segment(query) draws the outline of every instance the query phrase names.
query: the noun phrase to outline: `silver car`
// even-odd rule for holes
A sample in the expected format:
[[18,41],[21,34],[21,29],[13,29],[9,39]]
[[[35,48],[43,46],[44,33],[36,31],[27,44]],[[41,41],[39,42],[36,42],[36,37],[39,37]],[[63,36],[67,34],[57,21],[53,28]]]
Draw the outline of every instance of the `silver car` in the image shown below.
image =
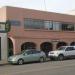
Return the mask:
[[11,56],[8,58],[8,62],[14,64],[19,64],[20,65],[26,62],[38,61],[43,62],[45,61],[46,57],[45,53],[43,51],[31,50],[26,50],[21,53],[22,54]]

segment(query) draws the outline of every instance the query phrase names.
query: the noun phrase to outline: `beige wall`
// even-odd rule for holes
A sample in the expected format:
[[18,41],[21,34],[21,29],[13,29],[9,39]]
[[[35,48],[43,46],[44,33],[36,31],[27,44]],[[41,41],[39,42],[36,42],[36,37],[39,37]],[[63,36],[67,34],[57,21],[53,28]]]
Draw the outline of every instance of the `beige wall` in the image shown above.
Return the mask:
[[5,22],[6,20],[6,7],[2,7],[1,9],[0,7],[0,22]]

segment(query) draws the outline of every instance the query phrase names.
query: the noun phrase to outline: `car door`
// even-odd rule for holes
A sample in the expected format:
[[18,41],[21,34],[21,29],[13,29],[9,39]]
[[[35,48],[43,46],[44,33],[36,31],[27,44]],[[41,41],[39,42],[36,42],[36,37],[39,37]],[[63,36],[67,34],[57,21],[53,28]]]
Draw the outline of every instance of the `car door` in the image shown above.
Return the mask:
[[71,47],[71,55],[74,56],[75,56],[75,47],[73,47],[75,46]]
[[74,55],[75,53],[75,48],[73,47],[67,47],[65,50],[65,56],[69,57]]
[[33,61],[38,61],[40,57],[40,51],[33,50],[32,52],[33,54]]
[[33,56],[32,51],[26,51],[24,54],[23,58],[25,62],[29,62],[33,61]]

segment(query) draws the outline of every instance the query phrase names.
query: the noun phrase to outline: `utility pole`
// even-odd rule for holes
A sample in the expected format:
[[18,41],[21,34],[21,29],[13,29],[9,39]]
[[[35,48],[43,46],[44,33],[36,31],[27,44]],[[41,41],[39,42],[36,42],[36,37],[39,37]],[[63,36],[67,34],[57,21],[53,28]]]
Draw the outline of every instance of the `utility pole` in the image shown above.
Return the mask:
[[45,0],[44,1],[44,7],[45,11],[47,11],[46,2]]

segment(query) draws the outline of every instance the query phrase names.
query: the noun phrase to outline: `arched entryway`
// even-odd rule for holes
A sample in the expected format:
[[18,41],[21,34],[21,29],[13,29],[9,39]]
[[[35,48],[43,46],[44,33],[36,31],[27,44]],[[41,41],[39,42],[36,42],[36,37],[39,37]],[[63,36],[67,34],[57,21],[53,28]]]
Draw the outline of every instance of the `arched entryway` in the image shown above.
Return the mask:
[[52,43],[48,42],[45,42],[40,45],[40,49],[44,52],[45,52],[45,53],[48,57],[48,52],[53,50],[53,46]]
[[21,51],[28,49],[36,49],[36,44],[33,42],[26,42],[22,44],[21,47]]
[[70,46],[71,44],[71,46],[75,46],[75,42],[71,42]]
[[8,39],[8,57],[13,55],[13,43],[11,39],[9,37]]
[[58,48],[62,46],[67,46],[67,43],[65,42],[58,42],[56,48]]

